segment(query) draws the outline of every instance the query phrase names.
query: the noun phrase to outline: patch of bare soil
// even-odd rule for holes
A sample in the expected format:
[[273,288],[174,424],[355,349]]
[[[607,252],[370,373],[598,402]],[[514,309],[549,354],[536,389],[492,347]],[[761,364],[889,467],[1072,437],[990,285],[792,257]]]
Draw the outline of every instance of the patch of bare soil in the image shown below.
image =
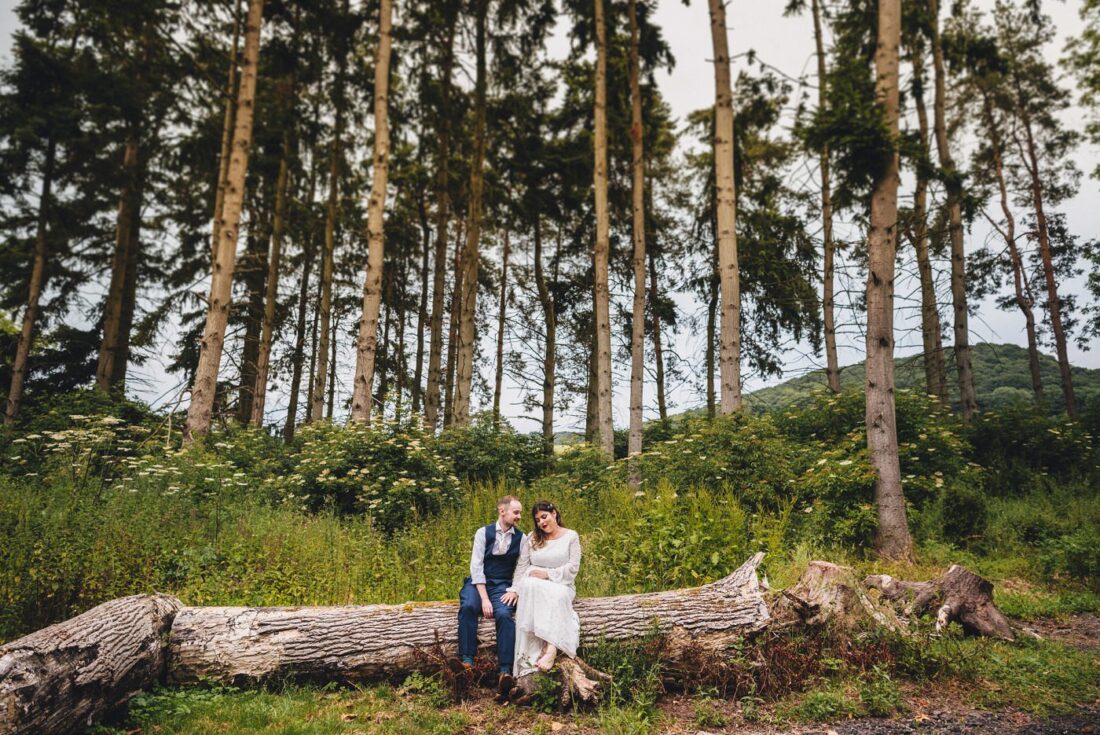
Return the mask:
[[1093,613],[1087,613],[1061,618],[1046,618],[1025,622],[1013,622],[1018,626],[1045,639],[1062,643],[1068,646],[1081,649],[1100,648],[1100,615]]

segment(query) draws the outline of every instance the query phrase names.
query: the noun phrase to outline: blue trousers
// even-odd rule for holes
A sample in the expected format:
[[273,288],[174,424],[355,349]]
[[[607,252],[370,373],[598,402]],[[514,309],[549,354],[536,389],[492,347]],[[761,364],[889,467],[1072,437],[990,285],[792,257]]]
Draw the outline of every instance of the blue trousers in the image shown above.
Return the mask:
[[[511,672],[514,658],[515,636],[514,607],[501,603],[501,597],[506,591],[512,580],[487,580],[486,591],[492,604],[496,630],[496,643],[498,660],[501,670]],[[478,622],[482,615],[482,603],[477,589],[467,576],[460,594],[459,621],[459,655],[473,657],[477,651],[477,636]]]

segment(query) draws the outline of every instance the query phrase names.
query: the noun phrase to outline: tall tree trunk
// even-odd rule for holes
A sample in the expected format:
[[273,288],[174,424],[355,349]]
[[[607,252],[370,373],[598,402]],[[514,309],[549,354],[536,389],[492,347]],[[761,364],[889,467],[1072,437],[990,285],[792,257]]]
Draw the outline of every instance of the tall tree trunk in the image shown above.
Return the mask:
[[187,419],[183,434],[184,442],[189,443],[197,436],[205,435],[209,430],[230,303],[240,217],[250,150],[264,0],[250,0],[245,33],[245,44],[240,86],[238,96],[231,158],[218,233],[206,321]]
[[378,356],[378,382],[377,395],[380,408],[384,410],[386,398],[389,391],[388,379],[392,362],[392,346],[390,342],[390,335],[391,319],[393,311],[393,276],[392,271],[383,277],[383,300],[385,307],[385,315],[383,320],[382,338]]
[[[303,238],[303,270],[300,283],[294,352],[292,362],[292,373],[286,421],[284,427],[284,440],[288,443],[293,440],[297,421],[297,413],[304,359],[304,352],[306,332],[306,321],[309,285],[314,253],[314,241],[311,229]],[[306,206],[309,211],[306,215],[307,220],[312,220],[312,209],[316,190],[317,170],[316,156],[311,154],[310,176],[306,199]],[[309,378],[312,383],[312,369]]]
[[464,221],[460,219],[455,247],[454,264],[455,282],[453,284],[447,348],[447,367],[444,391],[444,427],[449,427],[453,422],[454,395],[460,302],[464,275],[462,264],[463,227]]
[[451,210],[449,162],[450,158],[450,109],[451,79],[454,61],[454,40],[457,21],[457,10],[454,2],[448,2],[445,6],[447,24],[441,78],[441,86],[435,190],[437,203],[436,210],[436,237],[432,297],[431,328],[425,408],[426,424],[432,432],[437,428],[440,405],[441,366],[443,351],[443,322],[445,291],[445,273],[447,258],[447,240]]
[[[290,159],[294,152],[292,123],[288,119],[283,133],[282,152],[276,183],[275,201],[264,305],[252,402],[251,423],[256,426],[263,426],[267,386],[269,374],[273,330],[278,297],[278,287],[283,239],[285,231]],[[287,85],[287,114],[292,110],[295,86],[292,81]]]
[[542,431],[544,456],[549,457],[553,456],[554,438],[553,422],[556,349],[556,317],[554,301],[547,284],[542,259],[542,246],[541,217],[536,214],[534,230],[534,274],[540,303],[542,307],[546,332],[545,337],[543,365]]
[[[337,46],[337,68],[333,98],[335,107],[334,131],[330,155],[329,190],[325,224],[321,274],[317,360],[318,364],[311,396],[313,417],[318,418],[322,415],[328,369],[329,338],[331,334],[332,284],[334,272],[334,255],[336,230],[339,206],[343,130],[345,122],[345,75],[348,52],[346,40],[342,37]],[[347,21],[349,0],[344,0],[341,17]]]
[[708,417],[712,419],[717,416],[717,399],[715,390],[716,354],[715,346],[717,342],[717,317],[719,294],[719,283],[716,275],[710,281],[708,304],[706,335],[707,340],[706,351],[706,393]]
[[[317,360],[319,341],[318,327],[319,325],[319,309],[314,309],[311,330],[311,346],[310,361],[308,375],[308,387],[311,392],[316,380]],[[315,406],[311,394],[307,397],[305,423],[309,423],[320,418],[315,412]]]
[[595,328],[595,320],[593,319],[589,341],[587,393],[585,438],[587,443],[596,444],[600,441],[600,431],[598,405],[597,347]]
[[327,385],[327,409],[326,416],[329,421],[333,420],[334,416],[335,401],[337,353],[338,342],[337,337],[339,333],[339,318],[337,317],[333,322],[330,338],[330,355],[328,365],[329,373]]
[[401,413],[403,396],[405,391],[406,371],[407,367],[405,345],[405,330],[407,315],[405,285],[407,276],[405,264],[403,262],[398,280],[397,309],[397,356],[394,366],[396,381],[395,410],[395,417],[400,417]]
[[507,302],[507,272],[510,244],[509,233],[506,227],[503,234],[502,262],[497,341],[496,350],[496,364],[493,406],[493,414],[494,422],[499,422],[500,416],[500,406],[503,378],[504,343]]
[[[644,344],[645,328],[646,273],[645,210],[645,184],[642,106],[639,79],[639,32],[636,14],[636,0],[629,0],[628,7],[630,33],[629,78],[632,112],[632,122],[630,133],[632,148],[632,163],[633,259],[634,283],[631,350],[630,415],[628,445],[628,455],[633,456],[642,452]],[[639,487],[642,479],[636,464],[630,469],[630,481],[633,487]]]
[[[826,354],[826,378],[829,389],[835,393],[840,392],[840,379],[835,332],[834,307],[834,251],[830,170],[830,156],[828,144],[824,144],[819,153],[821,192],[823,255],[823,319]],[[821,0],[811,0],[818,74],[819,110],[826,109],[828,102],[828,92],[826,84],[826,62],[821,17]]]
[[[925,166],[916,166],[916,188],[914,198],[914,223],[913,236],[921,288],[922,359],[928,393],[935,395],[945,405],[949,405],[949,398],[945,363],[942,344],[942,333],[929,246],[929,237],[927,219],[928,178]],[[929,130],[928,119],[924,98],[924,72],[921,48],[913,48],[913,95],[918,118],[921,155],[929,151]]]
[[116,240],[111,269],[111,276],[104,313],[103,336],[98,357],[96,373],[96,389],[102,392],[109,392],[116,387],[115,379],[120,373],[124,376],[127,357],[123,352],[123,335],[124,307],[128,282],[127,274],[132,268],[136,269],[135,237],[133,232],[140,214],[139,154],[140,132],[136,127],[129,132],[124,149],[122,168],[122,185],[118,202],[116,222]]
[[1071,367],[1069,362],[1066,336],[1061,313],[1061,302],[1058,295],[1048,226],[1043,199],[1043,184],[1040,174],[1038,157],[1030,117],[1021,103],[1021,121],[1026,143],[1026,166],[1030,178],[1032,201],[1035,211],[1041,260],[1047,289],[1047,298],[1052,330],[1055,340],[1063,396],[1066,406],[1066,414],[1072,418],[1077,416],[1077,409],[1072,381]]
[[[878,521],[876,548],[880,556],[889,559],[907,559],[911,557],[911,540],[908,529],[899,465],[895,409],[893,304],[897,222],[897,194],[899,183],[899,156],[895,146],[886,166],[876,173],[872,189],[868,251],[866,358],[866,429],[870,461],[876,472],[874,489]],[[880,0],[878,8],[878,40],[875,56],[876,96],[893,140],[899,134],[899,54],[901,15],[900,0]]]
[[5,412],[4,424],[10,423],[16,418],[20,406],[30,350],[32,346],[39,313],[39,302],[47,281],[46,264],[49,253],[47,234],[56,158],[56,142],[51,136],[46,143],[36,230],[34,255],[26,305],[14,362]]
[[268,253],[266,213],[257,211],[250,219],[246,250],[239,272],[247,289],[247,303],[245,313],[245,332],[240,367],[240,379],[237,419],[240,424],[247,424],[252,418],[252,400],[256,382],[264,308],[264,299],[268,266]]
[[219,153],[219,164],[215,200],[214,215],[212,223],[212,245],[211,258],[213,263],[217,256],[217,245],[221,240],[220,230],[232,151],[233,135],[235,129],[238,86],[239,46],[242,26],[241,19],[242,0],[235,0],[234,7],[233,41],[230,54],[224,105],[222,138]]
[[600,447],[611,458],[614,453],[614,443],[612,405],[612,380],[609,279],[609,232],[607,146],[607,44],[603,0],[594,0],[597,57],[595,77],[594,144],[594,174],[596,237],[593,254],[594,268],[594,294],[596,402],[597,429]]
[[944,57],[939,29],[938,0],[927,0],[931,19],[933,62],[935,82],[934,125],[940,163],[946,182],[949,231],[951,246],[951,279],[954,316],[954,346],[963,418],[968,422],[977,410],[977,401],[974,383],[969,342],[968,315],[966,292],[965,256],[961,207],[962,194],[959,175],[951,155],[946,127],[946,102]]
[[740,289],[736,229],[736,195],[734,173],[734,125],[727,30],[723,0],[709,0],[712,39],[714,52],[716,98],[714,147],[719,275],[721,288],[720,389],[721,414],[728,414],[741,409],[740,367]]
[[431,245],[431,233],[428,220],[426,203],[422,194],[419,200],[419,209],[421,222],[422,240],[422,257],[419,278],[421,286],[417,317],[416,351],[415,366],[411,397],[412,403],[411,412],[414,416],[420,413],[422,404],[425,337],[425,327],[429,320],[428,313],[428,295],[429,261]]
[[661,334],[661,320],[659,310],[658,274],[656,260],[651,249],[648,253],[650,284],[650,299],[653,331],[652,335],[655,355],[655,380],[660,420],[664,421],[668,419],[667,407],[663,350]]
[[482,223],[486,121],[487,94],[486,31],[488,0],[476,0],[476,45],[477,67],[475,89],[475,115],[474,150],[470,176],[470,194],[467,211],[466,242],[461,264],[463,272],[460,306],[453,416],[454,425],[462,427],[469,423],[473,367],[476,335],[476,303],[478,287],[478,273],[480,261],[479,245]]
[[1028,346],[1029,369],[1035,402],[1040,409],[1046,406],[1040,370],[1039,356],[1034,314],[1034,298],[1027,280],[1025,267],[1016,242],[1015,218],[1009,202],[1009,196],[1004,172],[1002,139],[988,94],[983,91],[983,115],[994,165],[994,171],[997,181],[1001,207],[1005,220],[1005,227],[999,230],[1006,243],[1012,267],[1016,302],[1024,317]]
[[368,262],[364,285],[363,308],[359,329],[351,414],[351,420],[369,422],[371,410],[371,389],[377,345],[378,317],[381,298],[381,285],[384,262],[384,213],[387,185],[389,157],[388,92],[392,22],[392,0],[380,0],[379,40],[375,61],[374,100],[375,133],[372,166],[372,182],[368,210]]

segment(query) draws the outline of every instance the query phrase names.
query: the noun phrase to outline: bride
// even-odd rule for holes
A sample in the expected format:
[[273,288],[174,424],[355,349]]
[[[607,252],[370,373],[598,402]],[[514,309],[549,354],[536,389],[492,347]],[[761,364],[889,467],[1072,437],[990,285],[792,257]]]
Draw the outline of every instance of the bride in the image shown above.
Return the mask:
[[581,549],[578,534],[562,525],[560,513],[552,503],[540,500],[533,506],[534,531],[523,538],[520,555],[511,586],[501,600],[510,605],[517,601],[514,676],[519,677],[537,670],[548,671],[552,668],[558,652],[575,657],[579,641],[579,619],[571,604],[575,596],[575,579],[580,567]]

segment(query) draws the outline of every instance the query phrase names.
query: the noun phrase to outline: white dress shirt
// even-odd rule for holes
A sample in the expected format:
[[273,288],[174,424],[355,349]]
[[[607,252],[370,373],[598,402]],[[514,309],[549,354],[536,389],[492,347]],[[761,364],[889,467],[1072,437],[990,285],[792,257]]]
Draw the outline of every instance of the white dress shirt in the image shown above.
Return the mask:
[[[472,584],[485,584],[484,565],[485,546],[486,542],[484,526],[477,530],[474,537],[470,565],[470,575]],[[498,519],[496,525],[495,541],[492,554],[498,556],[506,554],[510,547],[516,530],[514,526],[504,532]]]

